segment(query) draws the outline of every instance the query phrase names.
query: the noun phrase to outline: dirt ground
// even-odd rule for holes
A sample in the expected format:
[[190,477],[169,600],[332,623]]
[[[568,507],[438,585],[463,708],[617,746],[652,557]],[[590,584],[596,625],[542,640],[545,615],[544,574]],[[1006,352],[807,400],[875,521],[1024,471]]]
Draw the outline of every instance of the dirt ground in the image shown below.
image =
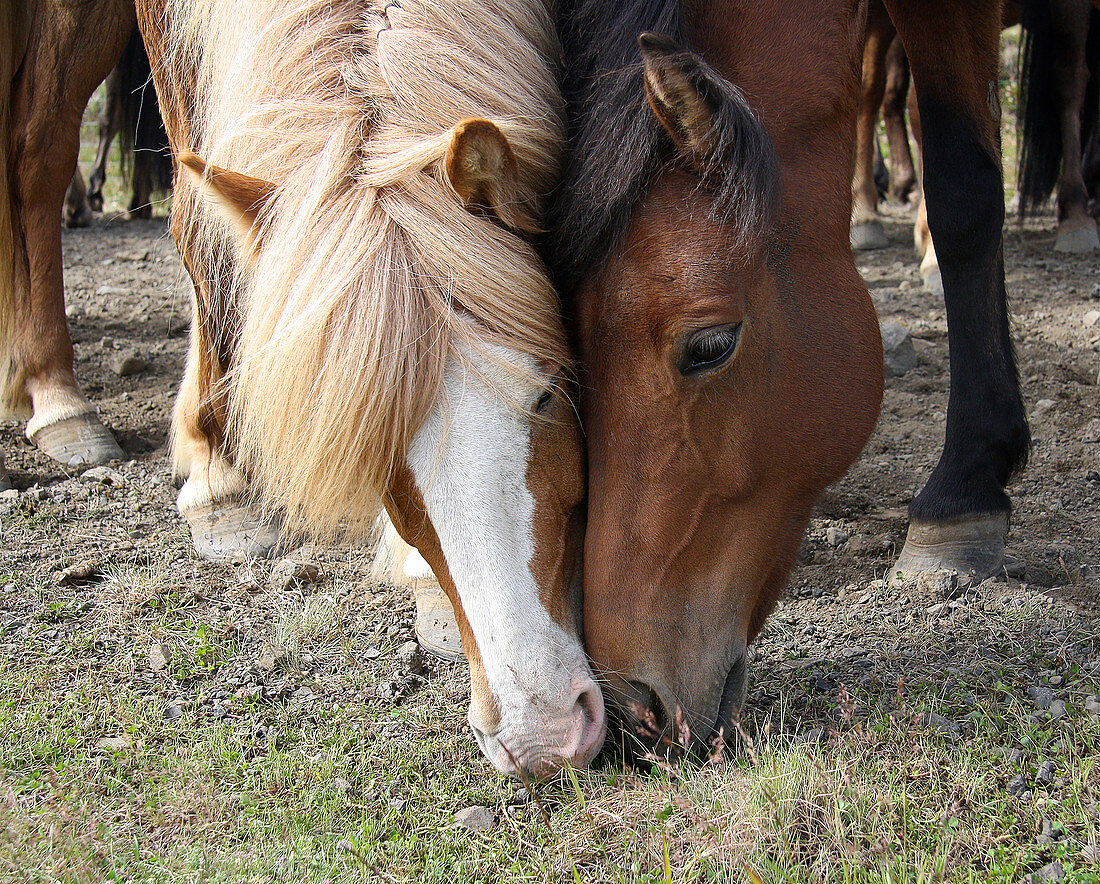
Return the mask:
[[[31,689],[64,694],[93,683],[79,737],[91,746],[113,738],[109,697],[95,694],[114,682],[160,706],[166,722],[193,729],[229,722],[258,753],[271,733],[338,715],[354,730],[368,725],[416,739],[426,726],[451,763],[485,768],[464,723],[468,682],[463,665],[437,664],[425,670],[398,651],[411,636],[411,605],[403,595],[368,581],[369,554],[355,546],[304,551],[320,572],[306,580],[271,579],[269,563],[208,563],[192,554],[186,528],[176,512],[166,444],[171,406],[185,358],[189,309],[185,279],[163,218],[133,223],[111,216],[64,235],[67,298],[79,378],[131,460],[104,473],[71,472],[37,453],[12,420],[0,425],[0,439],[18,494],[0,501],[0,669],[12,672],[50,662],[52,677]],[[1013,484],[1012,577],[984,583],[955,599],[952,587],[930,582],[899,592],[882,581],[904,537],[906,505],[933,467],[941,445],[947,397],[948,355],[943,304],[922,291],[907,220],[899,209],[887,222],[892,248],[856,257],[883,320],[901,323],[913,336],[919,364],[901,377],[889,378],[879,426],[855,468],[821,500],[788,593],[757,645],[748,714],[759,722],[779,709],[785,729],[815,737],[834,724],[849,690],[871,706],[892,704],[909,683],[957,684],[936,726],[965,737],[982,702],[1023,702],[1037,720],[1088,710],[1100,673],[1100,258],[1054,255],[1051,218],[1007,228],[1005,249],[1012,316],[1034,444],[1029,467]],[[132,352],[147,362],[143,371],[121,378],[113,366]],[[385,808],[395,800],[382,788],[362,798]]]

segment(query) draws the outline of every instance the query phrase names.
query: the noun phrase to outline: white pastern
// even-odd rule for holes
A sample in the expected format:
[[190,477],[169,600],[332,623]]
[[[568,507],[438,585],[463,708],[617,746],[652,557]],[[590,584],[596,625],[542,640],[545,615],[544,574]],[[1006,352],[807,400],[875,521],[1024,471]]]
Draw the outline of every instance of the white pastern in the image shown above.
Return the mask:
[[[501,727],[495,735],[483,733],[471,709],[471,722],[487,755],[501,767],[497,741],[504,741],[517,757],[556,746],[575,728],[577,692],[594,685],[587,660],[577,638],[555,623],[542,605],[530,567],[535,551],[533,532],[535,502],[525,482],[530,451],[530,428],[522,412],[505,399],[524,404],[534,389],[527,380],[490,365],[481,365],[483,376],[452,357],[445,373],[443,395],[410,446],[408,459],[478,645],[490,687],[501,711]],[[488,363],[484,357],[471,354],[470,359]]]

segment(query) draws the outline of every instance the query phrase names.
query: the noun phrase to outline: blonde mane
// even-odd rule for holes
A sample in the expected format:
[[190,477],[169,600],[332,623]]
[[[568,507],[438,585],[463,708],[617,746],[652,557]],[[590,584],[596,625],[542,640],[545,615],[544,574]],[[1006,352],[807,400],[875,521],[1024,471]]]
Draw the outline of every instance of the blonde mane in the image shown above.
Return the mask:
[[[446,178],[442,162],[454,125],[467,118],[489,118],[505,134],[515,155],[524,207],[541,219],[543,198],[558,176],[563,140],[552,11],[543,0],[250,0],[169,0],[169,71],[198,70],[192,127],[195,152],[211,163],[276,183],[275,202],[262,218],[260,255],[251,268],[237,270],[216,292],[237,342],[228,376],[231,452],[234,460],[291,525],[325,533],[344,519],[364,528],[373,520],[393,472],[438,397],[446,362],[464,352],[502,345],[546,364],[564,364],[568,358],[557,296],[534,249],[515,232],[466,209]],[[226,233],[207,211],[192,234],[214,255]]]

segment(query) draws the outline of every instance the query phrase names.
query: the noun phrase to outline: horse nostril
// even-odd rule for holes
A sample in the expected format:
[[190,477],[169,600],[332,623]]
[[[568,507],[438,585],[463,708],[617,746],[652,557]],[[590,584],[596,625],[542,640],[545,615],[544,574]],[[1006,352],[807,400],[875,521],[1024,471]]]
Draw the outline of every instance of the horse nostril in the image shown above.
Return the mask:
[[666,734],[670,720],[663,703],[655,690],[642,682],[630,681],[625,684],[620,703],[627,715],[627,728],[646,743],[651,744],[661,740]]
[[576,742],[573,747],[569,761],[575,766],[586,767],[601,749],[606,733],[606,720],[603,696],[598,686],[593,683],[578,695],[575,702],[576,717],[578,721]]

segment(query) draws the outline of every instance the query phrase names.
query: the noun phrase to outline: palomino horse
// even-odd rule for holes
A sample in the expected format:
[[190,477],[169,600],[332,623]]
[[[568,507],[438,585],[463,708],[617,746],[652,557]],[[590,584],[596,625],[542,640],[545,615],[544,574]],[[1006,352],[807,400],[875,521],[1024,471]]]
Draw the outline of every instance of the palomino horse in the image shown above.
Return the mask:
[[[26,434],[42,451],[65,464],[95,463],[123,456],[78,385],[73,370],[73,349],[65,318],[61,242],[62,203],[77,160],[80,118],[90,95],[117,60],[134,22],[133,0],[108,0],[79,4],[24,0],[6,0],[0,7],[0,410],[29,416]],[[0,484],[8,481],[0,454]]]
[[545,0],[308,0],[239,4],[208,0],[140,0],[138,11],[169,136],[180,161],[171,230],[195,285],[191,351],[175,415],[175,457],[186,478],[178,502],[183,515],[207,529],[247,508],[246,483],[284,516],[285,528],[327,533],[341,526],[368,527],[383,503],[403,537],[422,552],[453,602],[472,675],[471,723],[484,753],[502,770],[544,775],[567,764],[586,765],[604,741],[603,701],[581,646],[573,593],[579,589],[584,464],[577,421],[558,389],[568,356],[558,297],[527,237],[541,226],[542,195],[554,183],[563,146],[553,18]]
[[[573,317],[583,370],[580,399],[589,464],[589,502],[585,554],[584,617],[586,647],[629,731],[652,745],[702,745],[723,739],[744,697],[746,647],[757,635],[786,582],[815,499],[855,459],[876,422],[883,386],[882,353],[875,313],[849,248],[850,184],[865,10],[862,0],[629,0],[610,9],[600,0],[566,2],[561,25],[574,151],[552,215],[552,264]],[[1001,561],[1010,505],[1003,486],[1026,458],[1029,438],[1010,342],[1001,254],[1002,194],[996,97],[1000,4],[955,0],[889,0],[887,7],[906,47],[922,108],[928,217],[940,248],[950,328],[951,386],[944,455],[912,507],[910,531],[898,568],[907,573],[940,566],[989,574]]]

